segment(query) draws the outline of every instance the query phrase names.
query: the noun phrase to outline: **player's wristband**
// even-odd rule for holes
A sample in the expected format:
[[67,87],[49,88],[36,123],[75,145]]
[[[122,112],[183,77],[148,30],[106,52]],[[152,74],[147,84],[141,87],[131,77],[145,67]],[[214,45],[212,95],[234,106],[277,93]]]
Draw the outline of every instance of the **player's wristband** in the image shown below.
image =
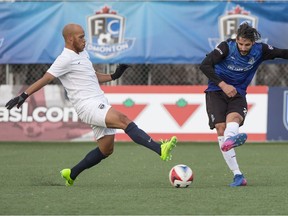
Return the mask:
[[25,92],[24,92],[19,96],[21,97],[25,100],[30,96]]

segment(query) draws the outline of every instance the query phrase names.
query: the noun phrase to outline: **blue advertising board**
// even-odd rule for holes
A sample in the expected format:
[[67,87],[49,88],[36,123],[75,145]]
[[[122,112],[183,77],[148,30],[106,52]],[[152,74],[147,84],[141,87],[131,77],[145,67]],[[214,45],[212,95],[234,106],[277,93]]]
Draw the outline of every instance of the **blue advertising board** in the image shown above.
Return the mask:
[[267,133],[267,140],[270,141],[283,141],[288,140],[288,87],[269,87],[268,106],[268,112]]
[[228,1],[217,2],[213,1],[103,1],[43,1],[39,2],[29,1],[13,1],[9,2],[0,2],[0,64],[52,63],[62,50],[64,43],[61,33],[63,27],[69,23],[77,23],[83,26],[86,33],[87,48],[94,63],[115,63],[124,62],[128,63],[191,64],[199,64],[206,54],[210,51],[221,41],[234,36],[239,24],[244,21],[248,21],[261,32],[263,41],[280,48],[288,48],[288,4],[284,2],[274,2]]

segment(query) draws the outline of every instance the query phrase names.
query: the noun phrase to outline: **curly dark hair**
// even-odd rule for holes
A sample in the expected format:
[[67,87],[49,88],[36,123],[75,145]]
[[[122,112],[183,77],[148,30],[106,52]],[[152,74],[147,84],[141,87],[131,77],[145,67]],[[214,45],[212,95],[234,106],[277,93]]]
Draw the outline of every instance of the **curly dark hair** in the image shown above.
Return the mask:
[[247,22],[243,22],[245,23],[242,23],[239,27],[237,31],[237,39],[241,38],[240,37],[248,39],[252,41],[253,42],[254,42],[261,39],[261,34]]

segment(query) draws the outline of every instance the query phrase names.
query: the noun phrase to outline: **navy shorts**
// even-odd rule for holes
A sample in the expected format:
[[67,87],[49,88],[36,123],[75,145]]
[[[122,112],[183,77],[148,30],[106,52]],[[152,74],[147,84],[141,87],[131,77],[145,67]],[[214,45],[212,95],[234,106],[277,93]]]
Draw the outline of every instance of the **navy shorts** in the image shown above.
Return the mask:
[[247,103],[246,98],[241,95],[238,92],[234,97],[230,98],[222,91],[209,91],[207,92],[206,93],[206,109],[208,116],[210,129],[214,129],[215,128],[215,124],[220,123],[222,123],[226,122],[226,117],[229,113],[236,112],[240,114],[243,118],[243,122],[239,125],[242,126],[244,122],[246,114],[247,114]]

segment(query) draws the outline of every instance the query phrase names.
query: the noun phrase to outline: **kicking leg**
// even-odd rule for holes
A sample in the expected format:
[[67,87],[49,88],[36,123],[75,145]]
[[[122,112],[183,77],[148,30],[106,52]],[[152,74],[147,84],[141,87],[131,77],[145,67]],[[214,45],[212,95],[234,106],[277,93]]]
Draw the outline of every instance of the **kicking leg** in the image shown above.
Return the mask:
[[71,169],[63,169],[61,172],[62,177],[66,179],[66,185],[68,186],[72,186],[74,182],[74,181],[79,174],[86,169],[88,169],[96,165],[113,153],[114,143],[114,135],[106,135],[98,140],[98,147],[97,147],[91,151],[76,165]]
[[177,140],[178,139],[174,136],[168,141],[163,142],[162,145],[161,145],[153,140],[146,132],[141,129],[125,115],[111,107],[107,113],[106,118],[106,123],[107,127],[123,129],[126,134],[136,143],[144,146],[155,152],[159,155],[160,155],[161,159],[165,161],[171,159],[171,153],[172,149],[176,146]]

